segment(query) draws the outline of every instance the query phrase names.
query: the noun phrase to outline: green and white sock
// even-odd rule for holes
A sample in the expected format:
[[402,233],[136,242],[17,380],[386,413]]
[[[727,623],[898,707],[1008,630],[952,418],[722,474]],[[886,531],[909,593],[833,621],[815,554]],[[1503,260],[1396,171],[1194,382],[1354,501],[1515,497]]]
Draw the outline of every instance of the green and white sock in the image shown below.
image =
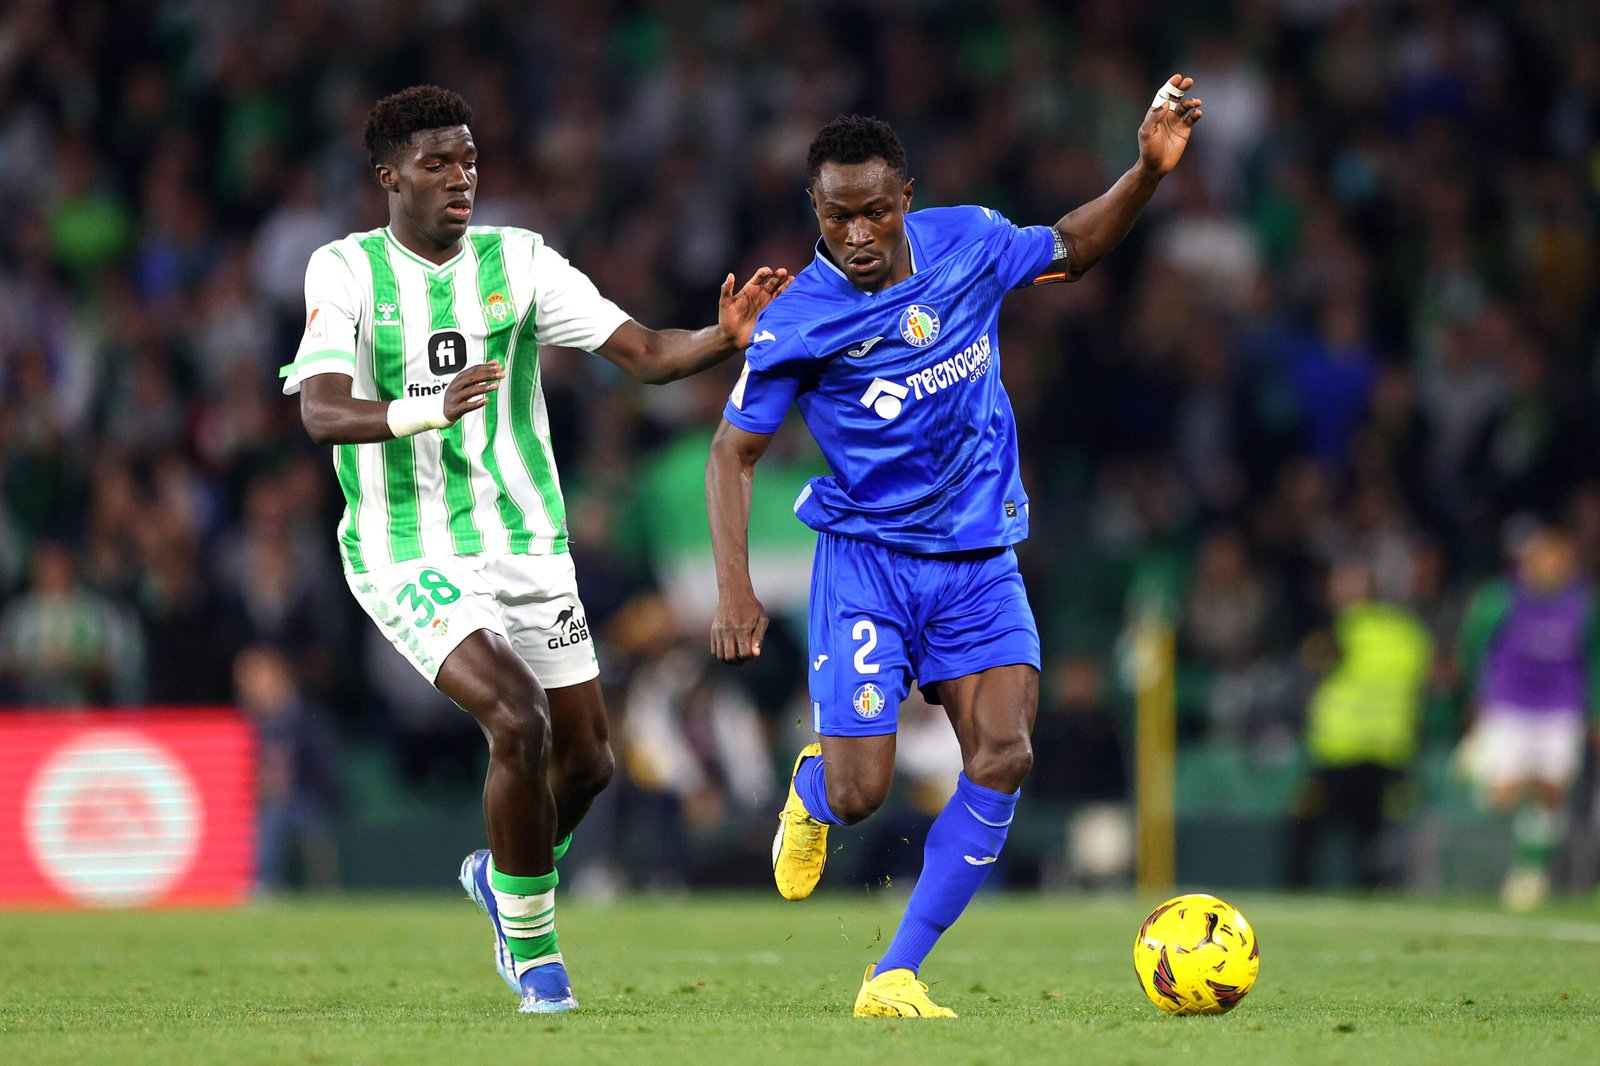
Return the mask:
[[524,877],[505,874],[496,869],[491,858],[489,881],[496,902],[503,931],[519,977],[529,969],[552,962],[564,962],[559,949],[555,923],[555,890],[559,879],[556,870],[542,876]]
[[1513,837],[1515,848],[1514,866],[1518,869],[1540,872],[1545,872],[1549,860],[1564,836],[1566,827],[1564,812],[1552,811],[1536,805],[1529,805],[1520,810],[1513,821]]

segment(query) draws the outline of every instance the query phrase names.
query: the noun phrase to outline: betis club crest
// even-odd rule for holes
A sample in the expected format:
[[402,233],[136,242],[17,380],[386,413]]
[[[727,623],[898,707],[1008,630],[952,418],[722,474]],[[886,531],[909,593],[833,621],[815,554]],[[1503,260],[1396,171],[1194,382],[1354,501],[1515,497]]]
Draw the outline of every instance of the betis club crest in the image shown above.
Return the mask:
[[496,324],[503,324],[510,318],[511,310],[510,302],[503,293],[496,291],[489,296],[485,303],[485,312],[487,317]]

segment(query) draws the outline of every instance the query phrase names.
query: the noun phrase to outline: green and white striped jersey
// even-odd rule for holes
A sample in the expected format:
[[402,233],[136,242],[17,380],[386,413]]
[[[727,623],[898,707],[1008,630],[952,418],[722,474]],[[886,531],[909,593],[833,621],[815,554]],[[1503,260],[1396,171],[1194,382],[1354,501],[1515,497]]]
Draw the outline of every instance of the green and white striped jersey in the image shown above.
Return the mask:
[[382,401],[440,393],[466,366],[498,359],[507,375],[484,408],[466,414],[452,427],[387,442],[334,446],[335,465],[347,506],[338,533],[345,572],[356,573],[425,556],[474,553],[555,554],[568,549],[565,510],[555,467],[538,362],[538,344],[598,349],[629,316],[599,293],[590,280],[530,230],[469,226],[460,254],[443,265],[432,264],[401,246],[387,229],[349,235],[313,252],[306,274],[307,324],[295,361],[281,369],[286,394],[297,393],[304,379],[324,372],[351,375],[353,397]]

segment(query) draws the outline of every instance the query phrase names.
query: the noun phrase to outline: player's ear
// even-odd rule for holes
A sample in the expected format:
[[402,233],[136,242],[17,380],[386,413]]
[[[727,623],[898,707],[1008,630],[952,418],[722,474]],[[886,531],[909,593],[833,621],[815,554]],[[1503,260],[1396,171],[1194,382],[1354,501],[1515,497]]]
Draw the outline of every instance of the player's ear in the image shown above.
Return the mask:
[[909,211],[913,200],[914,184],[914,179],[907,179],[903,187],[903,212]]
[[396,192],[398,187],[398,176],[396,168],[391,164],[379,162],[374,165],[374,175],[379,185],[387,192]]

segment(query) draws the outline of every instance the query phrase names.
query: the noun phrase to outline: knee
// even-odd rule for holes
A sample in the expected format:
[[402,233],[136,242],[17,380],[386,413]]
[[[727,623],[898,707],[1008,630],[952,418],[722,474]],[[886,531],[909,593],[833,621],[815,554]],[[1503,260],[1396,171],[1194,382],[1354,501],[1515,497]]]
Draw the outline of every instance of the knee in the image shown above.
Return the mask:
[[1026,733],[1015,736],[986,743],[981,746],[966,768],[967,777],[976,784],[1007,794],[1017,792],[1033,767],[1033,754],[1030,741]]
[[601,740],[598,744],[587,746],[565,760],[563,776],[566,789],[571,792],[578,792],[590,797],[596,796],[606,788],[614,776],[615,760],[610,744]]
[[888,782],[875,782],[843,779],[836,783],[831,778],[826,781],[828,804],[835,817],[848,826],[859,823],[874,813],[884,803],[888,790]]
[[548,759],[550,746],[549,712],[545,701],[536,693],[506,693],[498,696],[480,718],[489,740],[492,757],[533,766],[543,766]]

